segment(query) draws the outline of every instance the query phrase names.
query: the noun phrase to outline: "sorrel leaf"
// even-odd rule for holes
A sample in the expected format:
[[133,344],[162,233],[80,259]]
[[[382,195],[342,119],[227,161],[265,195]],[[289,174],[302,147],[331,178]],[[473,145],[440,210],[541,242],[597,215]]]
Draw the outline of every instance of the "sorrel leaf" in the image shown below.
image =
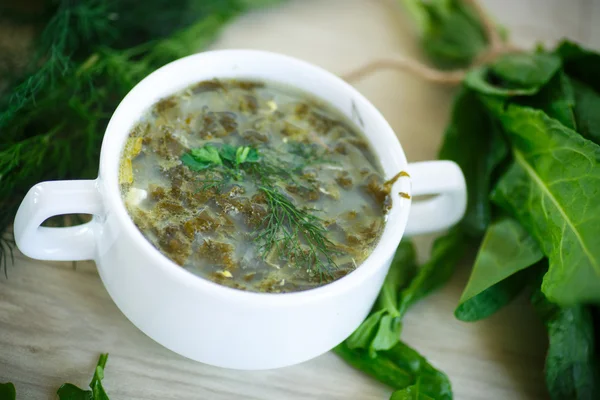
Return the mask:
[[561,66],[561,62],[560,58],[554,55],[545,53],[515,53],[502,56],[491,65],[490,71],[496,78],[501,80],[506,85],[511,87],[522,88],[542,87],[554,76]]
[[406,344],[399,342],[390,350],[378,352],[373,359],[366,351],[359,349],[350,349],[344,342],[332,350],[349,364],[397,390],[405,389],[419,382],[421,393],[430,397],[441,400],[452,400],[451,384],[447,376],[427,362],[425,358]]
[[369,315],[361,324],[346,340],[348,348],[353,349],[369,349],[370,345],[377,330],[382,316],[388,311],[385,309],[381,309]]
[[0,383],[0,399],[7,400],[15,400],[16,398],[16,390],[14,384],[10,382],[6,382],[8,383]]
[[65,383],[58,389],[57,393],[59,400],[94,400],[94,398],[91,390],[84,390],[74,385],[69,383]]
[[548,116],[557,120],[568,128],[573,129],[577,127],[575,116],[575,106],[576,106],[574,89],[570,80],[564,72],[560,71],[534,96],[520,98],[517,103],[539,109],[545,112]]
[[492,315],[512,301],[527,285],[527,270],[523,270],[518,272],[499,282],[489,287],[473,297],[458,306],[455,311],[455,317],[460,320],[467,322],[479,321]]
[[465,2],[458,0],[436,1],[426,2],[419,0],[401,0],[409,13],[411,13],[416,22],[421,44],[424,50],[433,63],[442,68],[451,68],[468,66],[487,46],[487,39],[479,21],[472,10]]
[[398,247],[395,254],[389,270],[377,300],[376,307],[384,308],[394,314],[397,309],[400,290],[408,285],[417,273],[418,268],[416,262],[416,251],[412,241],[403,240]]
[[460,166],[464,174],[467,185],[468,199],[466,213],[461,223],[468,234],[477,237],[483,235],[491,219],[489,196],[492,182],[492,173],[497,166],[507,155],[507,147],[496,124],[489,116],[476,93],[464,88],[456,95],[450,124],[446,130],[443,143],[439,155],[440,159],[452,160]]
[[546,383],[550,396],[554,400],[569,399],[595,399],[600,398],[600,377],[599,360],[595,351],[598,344],[595,340],[592,315],[589,307],[579,305],[563,308],[549,302],[539,289],[532,294],[531,302],[548,330],[549,344],[545,365]]
[[542,285],[543,292],[552,301],[562,304],[600,301],[600,194],[600,147],[567,128],[541,111],[515,105],[504,107],[490,104],[494,113],[499,117],[504,129],[511,139],[514,162],[499,182],[493,196],[494,201],[510,212],[539,243],[545,255],[549,257],[550,266]]
[[522,275],[517,276],[513,279],[507,279],[516,273],[534,264],[542,259],[543,255],[537,243],[518,222],[511,218],[501,218],[490,225],[481,245],[468,282],[455,313],[457,318],[464,321],[473,321],[485,318],[495,312],[515,297],[523,286],[525,282]]
[[402,316],[410,306],[431,292],[444,284],[449,280],[453,273],[457,264],[463,256],[468,245],[466,237],[460,228],[457,227],[452,229],[446,234],[438,238],[434,243],[429,261],[420,267],[417,274],[408,287],[402,290],[398,308]]
[[503,97],[534,95],[557,73],[561,65],[560,58],[554,55],[543,53],[519,53],[505,55],[490,66],[483,66],[470,70],[465,79],[465,85],[479,93]]
[[593,141],[597,144],[600,144],[600,94],[577,80],[573,79],[572,84],[574,89],[575,105],[574,113],[579,133],[588,139]]

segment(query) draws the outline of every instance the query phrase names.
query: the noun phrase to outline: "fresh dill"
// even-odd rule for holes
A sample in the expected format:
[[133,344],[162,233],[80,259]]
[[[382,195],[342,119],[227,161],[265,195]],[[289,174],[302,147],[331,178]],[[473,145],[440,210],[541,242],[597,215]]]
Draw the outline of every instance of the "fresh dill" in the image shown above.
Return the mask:
[[298,267],[305,268],[310,272],[316,272],[322,280],[327,277],[331,277],[332,272],[338,267],[331,256],[337,253],[333,243],[327,237],[327,231],[321,219],[304,209],[300,209],[286,196],[277,189],[271,186],[260,186],[259,189],[266,197],[268,213],[262,230],[258,232],[255,239],[259,247],[259,251],[265,259],[275,251],[282,258],[293,263]]
[[[1,77],[7,89],[0,93],[0,192],[0,232],[6,232],[11,225],[20,203],[29,188],[42,180],[87,179],[97,176],[101,140],[108,120],[121,99],[144,77],[164,64],[202,49],[209,44],[229,21],[244,11],[273,3],[278,0],[181,0],[175,8],[170,0],[147,0],[141,8],[137,0],[47,0],[48,16],[34,46],[34,53],[25,71],[9,71]],[[5,266],[13,245],[11,232],[6,236],[0,236],[0,266]],[[7,76],[14,77],[7,83]]]

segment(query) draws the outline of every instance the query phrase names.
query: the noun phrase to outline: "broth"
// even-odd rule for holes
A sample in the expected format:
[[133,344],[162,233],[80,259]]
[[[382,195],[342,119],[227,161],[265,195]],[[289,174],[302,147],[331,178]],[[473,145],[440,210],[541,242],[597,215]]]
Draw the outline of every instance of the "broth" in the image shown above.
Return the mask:
[[200,82],[154,104],[132,129],[122,154],[119,179],[123,201],[135,225],[156,248],[177,264],[202,277],[226,286],[244,290],[279,293],[306,290],[334,281],[354,270],[366,259],[378,242],[385,224],[385,214],[391,205],[389,185],[384,182],[382,169],[369,144],[356,127],[336,109],[296,89],[263,81],[212,80]]

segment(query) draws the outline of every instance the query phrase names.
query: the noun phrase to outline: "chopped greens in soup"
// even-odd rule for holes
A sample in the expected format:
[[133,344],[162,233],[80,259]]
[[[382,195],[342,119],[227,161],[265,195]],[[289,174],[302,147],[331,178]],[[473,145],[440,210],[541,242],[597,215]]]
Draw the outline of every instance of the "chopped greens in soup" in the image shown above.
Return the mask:
[[356,127],[337,110],[296,89],[266,82],[227,80],[212,80],[201,82],[156,103],[132,129],[122,154],[119,179],[123,201],[133,221],[146,238],[165,255],[180,266],[202,277],[229,287],[260,292],[293,292],[317,287],[340,278],[357,268],[375,247],[383,230],[386,211],[390,208],[389,183],[384,182],[382,170],[368,143]]

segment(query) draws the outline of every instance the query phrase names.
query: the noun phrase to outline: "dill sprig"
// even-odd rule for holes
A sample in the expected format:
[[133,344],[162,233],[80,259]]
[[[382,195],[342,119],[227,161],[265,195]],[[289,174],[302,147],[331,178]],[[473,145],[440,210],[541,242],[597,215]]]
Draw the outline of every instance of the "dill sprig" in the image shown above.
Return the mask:
[[[36,42],[34,55],[29,67],[19,79],[9,83],[9,88],[0,95],[0,232],[6,232],[12,223],[17,209],[27,190],[36,183],[45,180],[94,178],[97,174],[100,146],[105,127],[112,113],[122,98],[143,78],[157,68],[173,60],[200,50],[214,39],[224,25],[242,12],[274,0],[147,0],[141,8],[138,0],[51,0],[53,11]],[[3,261],[12,248],[12,235],[0,236],[0,266],[7,266]]]
[[292,201],[277,189],[272,186],[260,186],[259,190],[265,195],[267,203],[267,217],[262,229],[256,236],[255,240],[259,246],[259,251],[265,259],[275,251],[281,258],[289,261],[310,272],[316,271],[321,280],[327,277],[331,277],[333,270],[338,267],[332,257],[336,252],[334,245],[327,237],[327,231],[321,219],[307,210],[298,208]]

